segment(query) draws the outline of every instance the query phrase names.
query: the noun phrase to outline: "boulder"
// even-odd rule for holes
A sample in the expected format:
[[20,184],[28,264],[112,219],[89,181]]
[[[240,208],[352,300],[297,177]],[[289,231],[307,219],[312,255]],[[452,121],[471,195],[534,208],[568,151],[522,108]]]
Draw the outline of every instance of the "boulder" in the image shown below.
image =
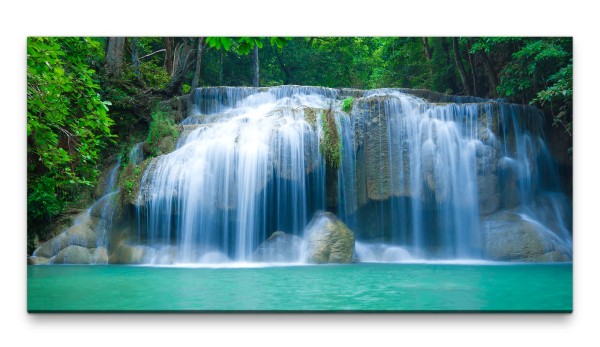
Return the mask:
[[33,252],[33,256],[38,257],[50,258],[54,256],[58,253],[64,248],[67,247],[67,236],[64,232],[60,234],[45,242],[38,248]]
[[266,240],[259,246],[252,256],[252,261],[265,262],[298,262],[302,260],[304,242],[300,237],[279,231],[276,231]]
[[87,248],[91,248],[96,247],[97,239],[96,233],[93,231],[88,223],[81,223],[73,226],[66,231],[67,241],[68,245],[71,246],[73,245],[80,246]]
[[540,262],[553,261],[557,262],[572,261],[571,248],[567,243],[559,238],[556,234],[539,223],[513,211],[504,210],[487,217],[483,218],[481,228],[483,239],[484,254],[492,260],[507,261],[517,261]]
[[51,258],[50,262],[57,264],[88,264],[92,263],[92,256],[90,250],[87,248],[75,245],[73,245],[65,248],[53,257]]
[[112,253],[109,258],[109,263],[118,264],[139,264],[143,262],[144,256],[144,249],[141,247],[128,245],[126,244],[121,244]]
[[354,246],[355,240],[354,233],[341,221],[336,216],[329,212],[317,211],[307,227],[306,232],[308,242],[307,249],[307,262],[320,264],[325,263],[351,263],[354,259]]

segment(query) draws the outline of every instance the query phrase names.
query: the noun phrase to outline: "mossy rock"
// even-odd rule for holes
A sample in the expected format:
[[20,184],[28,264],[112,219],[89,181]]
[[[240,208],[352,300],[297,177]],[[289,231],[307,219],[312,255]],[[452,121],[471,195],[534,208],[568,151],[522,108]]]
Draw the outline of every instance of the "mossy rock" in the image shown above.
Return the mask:
[[352,263],[354,260],[354,255],[355,237],[353,232],[340,220],[336,216],[329,212],[317,211],[307,227],[307,240],[308,244],[307,251],[307,258],[308,262],[317,264],[330,263]]
[[170,153],[174,151],[176,147],[176,141],[174,137],[172,136],[168,136],[159,140],[157,147],[157,155],[161,155]]
[[51,258],[51,262],[57,264],[92,264],[92,255],[89,249],[87,248],[75,245],[73,245],[65,248],[53,257]]
[[120,175],[119,179],[120,195],[121,205],[137,205],[137,202],[142,178],[146,169],[153,159],[154,158],[148,158],[138,165],[130,164],[124,168]]
[[64,232],[60,234],[45,242],[33,252],[33,256],[40,257],[50,258],[54,256],[60,252],[64,248],[68,246],[67,240],[67,236]]
[[305,108],[304,109],[304,118],[307,123],[314,127],[316,126],[317,112],[313,108],[307,107]]
[[349,113],[352,111],[354,102],[354,98],[352,97],[348,97],[342,101],[342,110],[347,113]]
[[335,170],[341,165],[342,155],[342,145],[334,114],[332,110],[326,110],[321,114],[322,136],[320,144],[320,150],[321,154],[325,160],[327,167]]

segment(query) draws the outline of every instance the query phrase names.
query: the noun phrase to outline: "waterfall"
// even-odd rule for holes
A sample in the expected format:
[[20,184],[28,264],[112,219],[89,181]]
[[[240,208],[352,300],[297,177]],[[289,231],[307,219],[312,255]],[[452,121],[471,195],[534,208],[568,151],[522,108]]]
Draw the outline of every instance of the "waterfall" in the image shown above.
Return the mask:
[[[94,205],[91,206],[88,213],[91,213],[96,215],[99,219],[95,229],[97,237],[97,248],[101,247],[108,248],[108,241],[113,222],[113,218],[117,207],[116,201],[119,191],[116,186],[117,182],[117,174],[121,163],[120,159],[117,159],[116,163],[112,166],[106,179],[106,184],[101,198],[96,201]],[[99,210],[99,212],[94,213],[93,210]]]
[[[181,122],[185,130],[173,152],[153,159],[143,174],[138,200],[136,242],[162,254],[172,254],[171,262],[193,263],[211,259],[249,261],[257,247],[274,232],[280,231],[301,237],[315,210],[330,209],[355,232],[363,256],[370,260],[443,259],[484,259],[481,223],[483,218],[502,210],[516,209],[524,219],[536,221],[571,248],[569,201],[560,190],[560,181],[547,148],[543,132],[543,114],[534,107],[472,97],[451,97],[429,92],[400,89],[359,90],[293,86],[266,88],[220,87],[200,88],[194,91],[192,113]],[[333,112],[341,143],[341,162],[331,179],[320,150],[323,133],[321,118],[325,112]],[[354,105],[349,114],[341,110],[342,100],[354,96]],[[140,163],[136,154],[129,161]]]
[[128,157],[130,163],[134,163],[136,165],[140,163],[144,160],[143,147],[144,142],[140,142],[133,146],[130,151]]

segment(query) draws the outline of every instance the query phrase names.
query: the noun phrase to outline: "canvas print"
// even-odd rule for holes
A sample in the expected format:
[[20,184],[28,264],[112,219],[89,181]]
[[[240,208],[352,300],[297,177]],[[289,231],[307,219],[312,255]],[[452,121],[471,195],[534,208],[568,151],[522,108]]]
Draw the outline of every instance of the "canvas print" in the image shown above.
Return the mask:
[[572,37],[242,37],[28,37],[27,44],[27,308],[29,312],[224,312],[572,312],[573,247],[572,212]]

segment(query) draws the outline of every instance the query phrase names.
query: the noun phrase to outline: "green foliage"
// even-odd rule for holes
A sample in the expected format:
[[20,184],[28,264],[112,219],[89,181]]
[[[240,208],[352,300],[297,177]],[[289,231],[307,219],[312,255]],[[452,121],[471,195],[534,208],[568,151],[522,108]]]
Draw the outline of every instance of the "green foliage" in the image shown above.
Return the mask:
[[[242,55],[246,55],[250,53],[256,45],[259,49],[263,48],[263,38],[259,37],[241,37],[237,38],[223,37],[209,37],[205,39],[208,46],[217,50],[221,50],[228,51],[233,48],[236,53]],[[283,48],[291,38],[279,37],[270,37],[269,39],[270,45],[279,49]]]
[[144,171],[152,160],[148,159],[137,165],[132,164],[134,163],[130,163],[125,167],[124,167],[120,173],[119,178],[119,182],[118,184],[120,188],[122,193],[121,195],[122,203],[134,204],[137,200],[141,182],[142,177]]
[[537,93],[536,98],[532,101],[540,104],[541,106],[552,105],[557,105],[558,112],[554,113],[554,107],[550,106],[553,113],[553,125],[562,127],[567,134],[572,135],[572,107],[573,85],[573,81],[572,64],[570,64],[562,68],[556,73],[549,77],[547,81],[552,84],[545,89]]
[[238,43],[237,50],[238,53],[244,55],[248,54],[253,50],[256,45],[259,49],[263,47],[263,44],[260,38],[244,37],[238,39]]
[[114,122],[108,115],[108,106],[112,103],[103,101],[99,95],[100,89],[96,79],[96,72],[92,67],[97,65],[102,58],[102,48],[99,41],[86,38],[74,38],[30,37],[27,41],[27,101],[28,171],[28,209],[30,218],[49,217],[57,214],[64,203],[64,199],[68,194],[77,190],[78,185],[93,185],[99,173],[96,166],[100,157],[100,152],[113,139],[110,128]]
[[164,89],[167,85],[170,80],[170,76],[166,70],[162,66],[156,65],[150,62],[142,62],[140,65],[140,69],[141,75],[143,79],[151,89],[152,88],[159,90]]
[[191,86],[188,84],[183,84],[182,89],[183,94],[188,94],[190,91],[191,90]]
[[207,37],[206,39],[206,43],[212,48],[219,50],[224,49],[222,50],[228,51],[233,43],[233,39],[232,39],[228,37]]
[[536,104],[551,114],[554,126],[561,126],[569,136],[572,131],[572,97],[573,93],[572,80],[572,41],[568,38],[526,38],[514,41],[519,43],[518,49],[512,54],[510,59],[500,72],[500,83],[497,88],[500,95],[525,103]]
[[370,77],[372,87],[399,87],[428,88],[427,82],[430,77],[425,59],[423,55],[423,48],[420,39],[416,38],[378,38],[378,46],[373,53],[373,60],[377,62]]
[[337,127],[333,113],[331,110],[327,110],[320,115],[323,134],[322,140],[320,143],[320,154],[324,157],[327,167],[337,170],[341,164],[342,154],[342,144]]
[[354,101],[354,99],[353,97],[349,97],[343,100],[342,109],[344,112],[348,113],[352,110]]
[[179,131],[175,125],[172,116],[168,113],[162,110],[155,110],[152,115],[152,121],[150,125],[146,142],[150,146],[150,150],[154,155],[158,155],[159,151],[158,147],[160,142],[162,138],[168,137],[177,138],[179,135]]
[[56,180],[49,176],[42,176],[33,180],[33,181],[30,185],[30,193],[27,198],[28,216],[30,220],[46,220],[53,216],[55,216],[62,212],[65,206],[65,202],[58,194],[56,190]]
[[127,180],[124,185],[124,187],[127,193],[131,194],[133,190],[134,186],[135,183],[131,180]]
[[281,49],[292,39],[289,37],[270,37],[269,41],[270,41],[271,46],[276,47],[279,49]]

